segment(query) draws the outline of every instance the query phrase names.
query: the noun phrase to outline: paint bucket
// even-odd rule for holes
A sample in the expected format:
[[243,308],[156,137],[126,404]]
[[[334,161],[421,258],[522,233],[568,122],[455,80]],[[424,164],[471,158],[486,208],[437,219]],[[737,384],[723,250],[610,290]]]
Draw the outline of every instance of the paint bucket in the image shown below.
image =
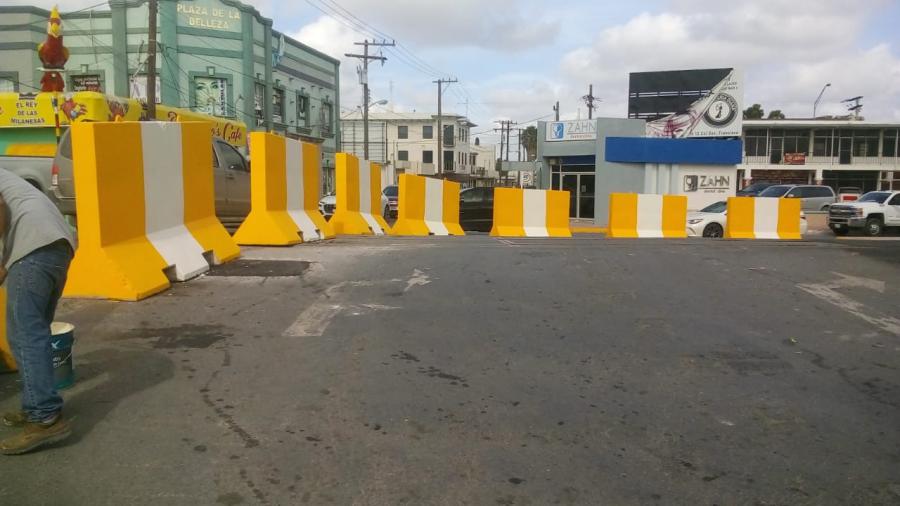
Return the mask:
[[74,326],[68,323],[60,322],[53,322],[51,325],[51,334],[52,360],[54,372],[55,386],[56,390],[61,390],[71,387],[75,379],[72,350],[74,342]]

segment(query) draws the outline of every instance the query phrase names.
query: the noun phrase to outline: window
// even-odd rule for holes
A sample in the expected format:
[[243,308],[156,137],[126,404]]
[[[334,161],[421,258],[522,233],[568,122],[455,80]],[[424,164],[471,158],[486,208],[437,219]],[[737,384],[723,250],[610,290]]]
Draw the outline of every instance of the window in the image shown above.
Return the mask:
[[227,116],[228,98],[227,80],[221,78],[202,76],[196,76],[194,79],[194,105],[193,110],[202,113],[217,116]]
[[882,157],[893,157],[900,156],[897,152],[898,140],[897,138],[898,134],[898,130],[884,130],[883,137]]
[[277,88],[273,89],[273,123],[284,124],[284,104],[285,90]]
[[428,164],[434,163],[433,158],[433,151],[429,150],[427,150],[422,152],[423,163],[430,163]]
[[452,147],[455,145],[454,138],[454,125],[443,125],[443,145],[446,147]]
[[225,169],[246,171],[246,166],[243,157],[231,146],[226,143],[218,142],[217,144],[222,156],[222,165]]
[[398,161],[408,161],[409,157],[409,154],[407,150],[401,150],[399,151],[398,152]]
[[86,91],[97,92],[102,92],[102,82],[99,74],[92,74],[86,75],[73,75],[71,78],[71,83],[72,87],[71,91],[76,92]]
[[809,197],[806,195],[805,188],[801,187],[795,187],[786,194],[785,193],[784,197],[789,198],[800,198]]
[[321,108],[322,126],[322,130],[324,134],[331,134],[333,131],[333,104],[329,102],[324,101]]
[[17,91],[16,86],[16,82],[14,79],[7,77],[0,77],[0,92],[13,92]]
[[785,130],[783,153],[799,153],[808,154],[809,146],[809,138],[810,132],[807,130]]
[[425,139],[433,139],[433,126],[431,125],[424,125],[422,128],[422,138]]
[[766,156],[767,147],[766,146],[767,138],[765,129],[747,129],[744,140],[745,156]]
[[254,109],[257,122],[257,126],[262,125],[265,121],[264,99],[265,93],[265,85],[261,83],[255,83],[254,90]]
[[484,200],[483,195],[480,188],[474,188],[462,192],[460,196],[461,196],[461,201],[465,203],[471,203],[480,202]]
[[309,127],[309,111],[310,101],[308,95],[298,94],[297,99],[297,127]]
[[816,198],[825,197],[834,197],[833,190],[829,187],[811,187],[807,189],[808,195],[804,196],[811,197],[818,197]]
[[401,139],[408,139],[408,126],[402,125],[398,127],[398,138]]
[[836,144],[832,130],[815,130],[813,133],[813,156],[822,157],[832,157],[837,155]]
[[873,157],[878,156],[879,131],[875,129],[862,129],[853,132],[853,143],[852,154],[856,157]]
[[900,194],[896,194],[888,203],[888,205],[896,206],[900,206]]

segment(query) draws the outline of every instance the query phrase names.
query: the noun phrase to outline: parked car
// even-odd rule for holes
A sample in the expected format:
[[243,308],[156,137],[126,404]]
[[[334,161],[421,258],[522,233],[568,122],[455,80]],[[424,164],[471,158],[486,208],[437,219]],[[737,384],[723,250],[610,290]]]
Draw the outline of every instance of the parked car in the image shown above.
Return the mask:
[[740,190],[736,191],[736,196],[745,196],[754,197],[764,190],[768,188],[777,184],[772,182],[757,182],[751,184],[744,188]]
[[[319,211],[326,219],[330,219],[334,214],[336,206],[336,195],[333,193],[328,193],[319,200]],[[380,206],[382,210],[382,214],[385,219],[388,219],[390,215],[390,206],[388,198],[382,190]]]
[[834,190],[830,186],[816,185],[775,185],[767,188],[756,196],[761,197],[794,198],[801,198],[801,209],[805,212],[827,212],[830,206],[836,202],[837,200]]
[[888,227],[900,227],[900,191],[874,191],[866,193],[855,202],[836,204],[829,209],[828,224],[830,229],[837,235],[845,235],[853,229],[861,230],[868,236],[880,236]]
[[[690,237],[698,237],[719,238],[724,236],[727,220],[727,201],[718,201],[698,211],[688,213],[687,220],[687,235]],[[801,211],[800,234],[805,235],[808,229],[808,225],[805,213]]]
[[[238,224],[250,213],[250,173],[249,164],[245,157],[231,145],[219,138],[213,138],[212,142],[216,213],[226,227]],[[63,135],[52,163],[50,193],[63,215],[75,216],[76,212],[71,139],[69,129]]]
[[475,187],[465,189],[460,192],[460,223],[464,231],[472,231],[489,232],[493,224],[494,187]]
[[383,196],[387,198],[388,204],[388,208],[384,215],[385,218],[396,218],[398,213],[398,186],[394,185],[391,185],[384,188],[382,192]]
[[863,193],[861,189],[857,187],[840,187],[838,190],[838,202],[850,202],[858,200]]

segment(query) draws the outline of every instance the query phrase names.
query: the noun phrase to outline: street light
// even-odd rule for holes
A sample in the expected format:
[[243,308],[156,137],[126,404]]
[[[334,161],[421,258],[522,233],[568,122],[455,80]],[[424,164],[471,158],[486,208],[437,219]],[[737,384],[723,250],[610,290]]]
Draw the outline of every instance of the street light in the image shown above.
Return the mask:
[[813,119],[817,118],[816,117],[816,112],[818,104],[820,101],[826,89],[831,86],[831,83],[826,83],[823,87],[817,98],[814,103],[813,112]]

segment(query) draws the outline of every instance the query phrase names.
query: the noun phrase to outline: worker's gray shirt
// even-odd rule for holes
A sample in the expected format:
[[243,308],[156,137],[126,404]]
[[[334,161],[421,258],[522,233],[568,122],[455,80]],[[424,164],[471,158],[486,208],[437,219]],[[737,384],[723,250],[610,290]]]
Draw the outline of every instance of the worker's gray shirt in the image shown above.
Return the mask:
[[0,195],[7,205],[9,215],[6,234],[0,237],[4,266],[8,269],[17,261],[34,251],[62,239],[66,239],[75,250],[75,238],[70,228],[56,207],[49,198],[23,179],[4,169],[0,169]]

